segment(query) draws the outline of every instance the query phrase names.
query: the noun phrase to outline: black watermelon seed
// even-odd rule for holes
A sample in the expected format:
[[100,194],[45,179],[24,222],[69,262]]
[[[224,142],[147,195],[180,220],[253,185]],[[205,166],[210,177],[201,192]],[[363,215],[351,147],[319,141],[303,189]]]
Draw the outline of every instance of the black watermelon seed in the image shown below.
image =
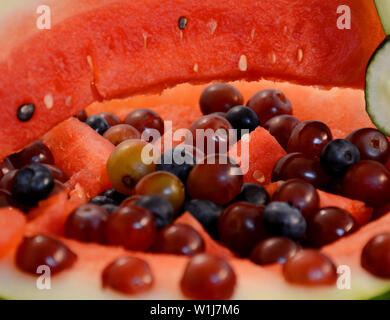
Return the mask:
[[183,16],[179,18],[178,22],[178,26],[180,30],[184,30],[185,29],[188,22],[187,18]]
[[35,111],[35,105],[31,103],[26,104],[22,105],[18,108],[17,115],[17,116],[19,120],[24,122],[29,121],[32,117]]

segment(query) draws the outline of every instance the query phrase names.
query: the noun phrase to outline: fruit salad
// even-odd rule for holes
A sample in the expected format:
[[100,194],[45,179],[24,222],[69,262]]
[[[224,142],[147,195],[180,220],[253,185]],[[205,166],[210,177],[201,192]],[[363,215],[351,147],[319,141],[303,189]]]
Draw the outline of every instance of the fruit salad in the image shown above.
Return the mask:
[[390,298],[390,162],[388,73],[389,39],[384,36],[388,28],[388,7],[380,1],[348,0],[340,7],[337,1],[296,1],[289,6],[283,0],[179,1],[98,0],[90,2],[50,0],[45,6],[21,0],[0,5],[1,24],[12,37],[1,38],[0,71],[0,297],[4,299],[184,299],[218,300],[237,299],[362,299]]

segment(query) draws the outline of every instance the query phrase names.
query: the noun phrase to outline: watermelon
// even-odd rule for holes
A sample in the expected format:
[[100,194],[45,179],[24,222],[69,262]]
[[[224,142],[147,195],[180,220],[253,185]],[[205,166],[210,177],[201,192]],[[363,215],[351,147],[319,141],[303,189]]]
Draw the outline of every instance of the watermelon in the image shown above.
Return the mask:
[[[78,0],[49,1],[53,19],[50,31],[36,28],[36,1],[26,4],[20,0],[8,7],[1,21],[2,30],[6,36],[2,37],[0,63],[0,105],[2,109],[0,123],[0,159],[21,149],[29,143],[37,139],[55,125],[80,111],[93,101],[127,96],[139,92],[159,91],[182,82],[199,82],[214,79],[232,80],[237,79],[257,80],[262,77],[287,80],[303,84],[327,86],[362,87],[364,83],[364,68],[371,54],[384,37],[383,31],[373,2],[364,0],[347,0],[342,4],[350,6],[353,18],[351,30],[338,30],[337,25],[339,1],[297,1],[286,6],[284,0],[266,0],[259,2],[236,0],[225,1],[199,0],[187,2],[151,0],[146,6],[143,1],[109,0],[89,1],[79,5]],[[20,122],[16,116],[18,108],[24,103],[34,103],[35,111],[30,121]],[[189,22],[185,30],[178,29],[178,18],[185,14]],[[275,16],[284,23],[275,23]]]
[[[197,98],[204,87],[196,84],[214,79],[233,80],[257,80],[263,77],[301,84],[276,83],[268,81],[235,83],[248,100],[256,91],[270,87],[282,89],[293,103],[294,114],[301,120],[316,119],[328,123],[335,137],[343,137],[356,128],[373,125],[364,112],[363,86],[365,62],[384,36],[372,1],[346,0],[352,11],[352,30],[335,30],[339,1],[297,1],[286,7],[284,0],[266,0],[259,2],[235,0],[225,1],[197,0],[190,2],[152,0],[148,2],[119,0],[72,1],[48,0],[53,16],[51,32],[30,27],[36,22],[28,8],[41,4],[34,0],[27,5],[21,0],[17,0],[7,7],[0,19],[0,35],[6,35],[0,42],[5,49],[0,52],[0,104],[3,112],[0,121],[0,160],[40,137],[54,155],[56,165],[71,177],[63,191],[43,201],[25,216],[15,208],[0,209],[0,297],[8,298],[79,299],[185,299],[180,288],[180,279],[190,257],[134,252],[118,247],[80,242],[64,238],[64,223],[72,211],[103,190],[110,187],[104,167],[114,147],[89,127],[71,116],[93,102],[87,109],[89,114],[111,111],[122,119],[132,110],[142,107],[154,109],[166,120],[172,120],[173,130],[187,127],[201,115]],[[174,222],[190,225],[202,236],[207,253],[223,257],[234,269],[238,278],[233,299],[365,299],[388,293],[390,281],[376,278],[360,266],[360,252],[369,239],[382,232],[390,232],[390,213],[361,227],[359,231],[321,249],[328,256],[339,266],[350,267],[352,274],[352,290],[342,290],[336,286],[310,287],[292,285],[284,281],[280,264],[261,267],[246,259],[240,258],[211,238],[198,221],[186,212]],[[14,266],[15,251],[23,236],[46,234],[59,239],[78,256],[76,264],[54,277],[51,290],[38,290],[35,277],[24,273]],[[142,294],[127,296],[101,287],[102,270],[115,259],[124,255],[140,257],[150,264],[155,280],[152,289]],[[264,128],[258,128],[249,135],[249,161],[244,181],[269,185],[273,166],[286,152]],[[335,205],[350,211],[357,221],[364,225],[370,218],[373,211],[361,202],[320,192],[321,206]],[[35,112],[29,121],[21,122],[16,118],[17,109],[23,103],[35,103]],[[183,82],[191,82],[166,91],[161,95],[137,96],[122,100],[110,100],[138,93],[155,93]],[[232,147],[229,152],[243,166],[242,141]],[[177,28],[178,18],[184,14],[189,22],[184,29]],[[333,86],[351,87],[356,89],[329,89]],[[14,10],[18,10],[18,19],[10,19]],[[324,86],[328,91],[303,85]],[[275,183],[267,186],[268,190],[275,190]],[[275,25],[276,16],[284,22]]]
[[[250,140],[246,149],[244,146],[244,142],[240,141],[229,150],[229,155],[233,157],[240,164],[244,174],[244,182],[250,182],[257,183],[261,185],[266,185],[271,183],[271,179],[272,171],[277,161],[281,158],[286,155],[286,153],[273,136],[265,129],[259,126],[256,130],[250,133]],[[247,165],[243,163],[249,161]],[[247,170],[244,169],[248,166]]]
[[[109,157],[114,148],[112,144],[87,125],[72,117],[55,127],[44,136],[43,141],[53,154],[56,165],[68,175],[71,179],[68,183],[71,190],[76,181],[84,190],[87,196],[95,195],[104,190],[110,187],[106,171],[106,164]],[[90,145],[84,142],[89,141]]]

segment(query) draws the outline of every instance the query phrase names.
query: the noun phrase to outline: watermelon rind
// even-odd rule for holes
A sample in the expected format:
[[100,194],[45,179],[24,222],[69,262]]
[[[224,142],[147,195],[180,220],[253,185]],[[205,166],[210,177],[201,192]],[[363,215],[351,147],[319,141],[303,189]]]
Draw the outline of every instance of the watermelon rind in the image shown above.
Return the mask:
[[[179,291],[161,288],[145,294],[132,296],[121,295],[109,290],[102,289],[99,277],[86,274],[81,270],[65,272],[52,279],[52,290],[38,290],[36,286],[36,277],[25,274],[16,269],[11,259],[5,259],[0,264],[0,296],[6,299],[34,300],[39,299],[51,300],[84,299],[90,300],[113,299],[141,299],[148,300],[161,299],[168,300],[185,298]],[[323,288],[310,288],[291,285],[285,282],[283,278],[278,273],[277,278],[270,274],[271,282],[266,279],[256,281],[254,277],[250,282],[247,276],[238,274],[241,285],[233,297],[234,299],[243,300],[327,300],[390,300],[390,281],[377,278],[360,269],[355,269],[353,273],[351,289]]]
[[390,36],[387,36],[378,48],[377,48],[368,64],[366,74],[365,98],[366,100],[366,110],[372,121],[379,130],[386,135],[390,137],[390,65],[388,62],[390,58]]
[[390,1],[386,0],[375,0],[375,2],[379,16],[386,34],[390,34]]

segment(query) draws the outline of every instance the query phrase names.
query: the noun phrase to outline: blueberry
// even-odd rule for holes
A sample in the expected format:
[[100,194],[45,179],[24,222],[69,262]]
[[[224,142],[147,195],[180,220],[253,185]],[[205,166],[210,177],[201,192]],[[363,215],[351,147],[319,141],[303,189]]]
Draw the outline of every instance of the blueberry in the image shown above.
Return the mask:
[[323,170],[329,175],[335,178],[342,178],[349,168],[350,167],[360,161],[360,153],[357,147],[348,140],[342,139],[337,139],[330,142],[326,145],[322,151],[320,159]]
[[251,203],[258,206],[265,206],[269,201],[269,196],[265,188],[257,184],[251,183],[244,183],[239,194],[236,198],[235,201],[242,201]]
[[103,204],[101,207],[105,209],[107,212],[111,214],[112,213],[118,209],[119,207],[117,205],[108,203],[107,204]]
[[85,122],[93,129],[100,134],[103,135],[105,131],[107,131],[110,127],[107,121],[100,115],[92,115],[88,117]]
[[235,106],[228,111],[226,117],[229,122],[230,122],[234,129],[238,130],[237,134],[237,138],[241,140],[241,129],[248,129],[250,132],[256,129],[260,124],[259,119],[255,111],[248,107],[244,106]]
[[292,206],[286,202],[272,202],[265,207],[262,218],[265,227],[272,235],[279,236],[284,236],[293,239],[299,239],[303,237],[306,231],[306,227],[307,225],[305,220],[299,209]]
[[195,159],[193,155],[183,147],[177,146],[179,147],[167,151],[162,154],[156,168],[159,171],[166,171],[175,175],[184,183],[186,182],[187,178],[195,163]]
[[107,204],[111,204],[116,205],[116,202],[111,198],[106,196],[100,195],[94,197],[88,202],[99,206],[101,206]]
[[184,210],[189,212],[201,223],[204,228],[214,239],[218,239],[218,221],[219,217],[223,211],[223,207],[208,200],[193,199],[186,203]]
[[41,200],[45,199],[50,194],[54,187],[54,179],[52,174],[48,168],[40,164],[33,164],[29,166],[19,170],[16,174],[12,182],[12,194],[16,201],[23,205],[32,206],[37,204]]
[[173,222],[174,214],[174,210],[172,206],[169,201],[165,198],[161,196],[157,195],[145,195],[135,202],[135,205],[142,207],[150,211],[154,215],[157,228],[160,229],[171,224]]
[[113,200],[115,204],[119,205],[121,204],[123,200],[125,200],[128,196],[121,193],[120,193],[114,189],[107,189],[100,194],[101,196],[105,196],[109,198],[113,199]]

